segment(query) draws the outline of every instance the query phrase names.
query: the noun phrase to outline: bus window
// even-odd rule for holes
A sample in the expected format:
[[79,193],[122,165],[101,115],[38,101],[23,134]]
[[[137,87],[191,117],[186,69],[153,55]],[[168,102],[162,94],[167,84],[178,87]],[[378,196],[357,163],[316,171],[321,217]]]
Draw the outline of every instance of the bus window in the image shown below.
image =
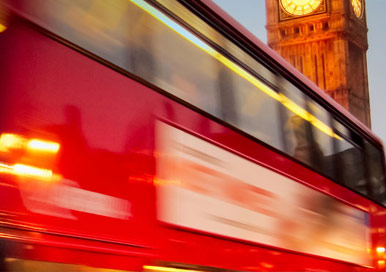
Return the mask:
[[272,70],[267,68],[269,66],[265,66],[243,50],[237,45],[230,40],[232,39],[225,38],[225,36],[207,24],[200,20],[197,20],[197,17],[188,12],[184,6],[177,1],[163,0],[157,0],[158,3],[160,3],[169,10],[171,11],[177,16],[181,18],[197,31],[212,41],[217,45],[226,51],[231,55],[250,68],[255,71],[263,78],[269,82],[276,82],[276,73],[272,72]]
[[279,87],[282,95],[287,98],[280,108],[282,116],[285,148],[285,152],[300,161],[308,165],[312,165],[310,162],[311,158],[310,131],[310,124],[305,118],[307,114],[305,107],[305,99],[304,94],[288,81],[283,79],[279,79]]
[[238,91],[235,92],[236,100],[235,98],[236,108],[239,115],[238,127],[253,136],[278,149],[283,150],[281,135],[279,112],[280,103],[247,81],[235,75],[233,79]]
[[[155,71],[156,77],[153,79],[144,78],[162,89],[183,100],[195,106],[216,116],[220,115],[218,96],[219,85],[218,78],[219,65],[218,61],[195,45],[194,42],[185,39],[172,29],[167,27],[155,19],[152,18],[148,20],[154,20],[154,49],[152,53],[155,64]],[[152,17],[148,14],[146,16]]]
[[[334,136],[329,134],[324,130],[332,131],[330,124],[331,122],[330,115],[327,111],[314,101],[307,99],[308,107],[307,107],[315,118],[322,122],[311,126],[312,130],[312,143],[316,146],[312,149],[318,151],[314,154],[312,154],[313,158],[313,167],[317,170],[331,178],[336,178],[335,171],[334,156],[334,147],[333,142]],[[320,125],[323,123],[325,125]]]
[[342,183],[355,191],[365,195],[369,194],[366,178],[364,155],[363,151],[358,144],[361,143],[354,143],[354,138],[351,132],[339,122],[335,121],[334,123],[335,129],[341,137],[337,142],[337,152],[336,156],[339,172],[339,179]]
[[381,151],[376,148],[371,144],[366,141],[365,146],[365,152],[366,164],[368,169],[369,181],[371,186],[372,192],[372,196],[374,200],[386,206],[385,176],[384,175],[384,162]]
[[227,121],[227,122],[236,126],[238,125],[238,113],[235,107],[236,102],[234,80],[235,74],[229,69],[220,63],[219,62],[218,79],[218,95],[219,107],[218,112],[220,112],[219,117],[223,120]]

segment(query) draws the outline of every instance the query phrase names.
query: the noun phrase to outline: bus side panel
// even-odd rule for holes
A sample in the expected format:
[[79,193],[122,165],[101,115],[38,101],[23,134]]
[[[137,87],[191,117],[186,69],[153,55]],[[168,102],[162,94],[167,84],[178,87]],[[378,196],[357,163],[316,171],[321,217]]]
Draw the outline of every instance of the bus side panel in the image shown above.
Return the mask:
[[[2,185],[0,193],[5,201],[0,201],[0,210],[7,216],[4,221],[32,229],[78,236],[132,243],[144,246],[154,242],[151,230],[154,226],[154,191],[152,186],[153,158],[152,114],[151,110],[156,102],[154,95],[139,84],[119,74],[21,24],[11,27],[0,35],[1,65],[2,98],[1,117],[1,179]],[[44,143],[34,147],[34,143]]]

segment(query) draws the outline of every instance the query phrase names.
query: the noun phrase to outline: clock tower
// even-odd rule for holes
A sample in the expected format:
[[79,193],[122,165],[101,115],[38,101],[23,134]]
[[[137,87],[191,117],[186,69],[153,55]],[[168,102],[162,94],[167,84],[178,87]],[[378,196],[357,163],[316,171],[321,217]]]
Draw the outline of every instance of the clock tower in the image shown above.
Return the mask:
[[367,126],[371,127],[366,54],[368,48],[367,35],[367,29],[365,9],[365,0],[266,0],[266,9],[268,44],[296,68],[312,80],[322,89],[339,103],[347,109]]

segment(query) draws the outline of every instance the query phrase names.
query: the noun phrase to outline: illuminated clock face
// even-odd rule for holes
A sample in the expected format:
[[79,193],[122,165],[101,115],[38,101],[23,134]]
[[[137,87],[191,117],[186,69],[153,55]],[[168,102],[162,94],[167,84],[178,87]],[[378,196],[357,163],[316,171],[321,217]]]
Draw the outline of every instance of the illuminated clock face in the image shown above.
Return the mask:
[[[299,16],[309,14],[319,7],[323,0],[280,0],[280,3],[284,11],[285,11],[291,15],[294,15]],[[355,2],[355,0],[351,1]]]
[[351,4],[355,15],[359,18],[363,17],[362,16],[362,9],[363,5],[362,0],[351,0]]

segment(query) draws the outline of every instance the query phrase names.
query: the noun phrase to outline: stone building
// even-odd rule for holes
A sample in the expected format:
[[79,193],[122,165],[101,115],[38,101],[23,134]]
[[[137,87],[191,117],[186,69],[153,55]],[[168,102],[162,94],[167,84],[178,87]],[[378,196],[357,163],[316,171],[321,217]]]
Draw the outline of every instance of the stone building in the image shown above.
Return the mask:
[[266,9],[268,44],[301,72],[307,76],[366,125],[371,127],[366,54],[368,48],[367,33],[367,27],[364,0],[266,0]]

